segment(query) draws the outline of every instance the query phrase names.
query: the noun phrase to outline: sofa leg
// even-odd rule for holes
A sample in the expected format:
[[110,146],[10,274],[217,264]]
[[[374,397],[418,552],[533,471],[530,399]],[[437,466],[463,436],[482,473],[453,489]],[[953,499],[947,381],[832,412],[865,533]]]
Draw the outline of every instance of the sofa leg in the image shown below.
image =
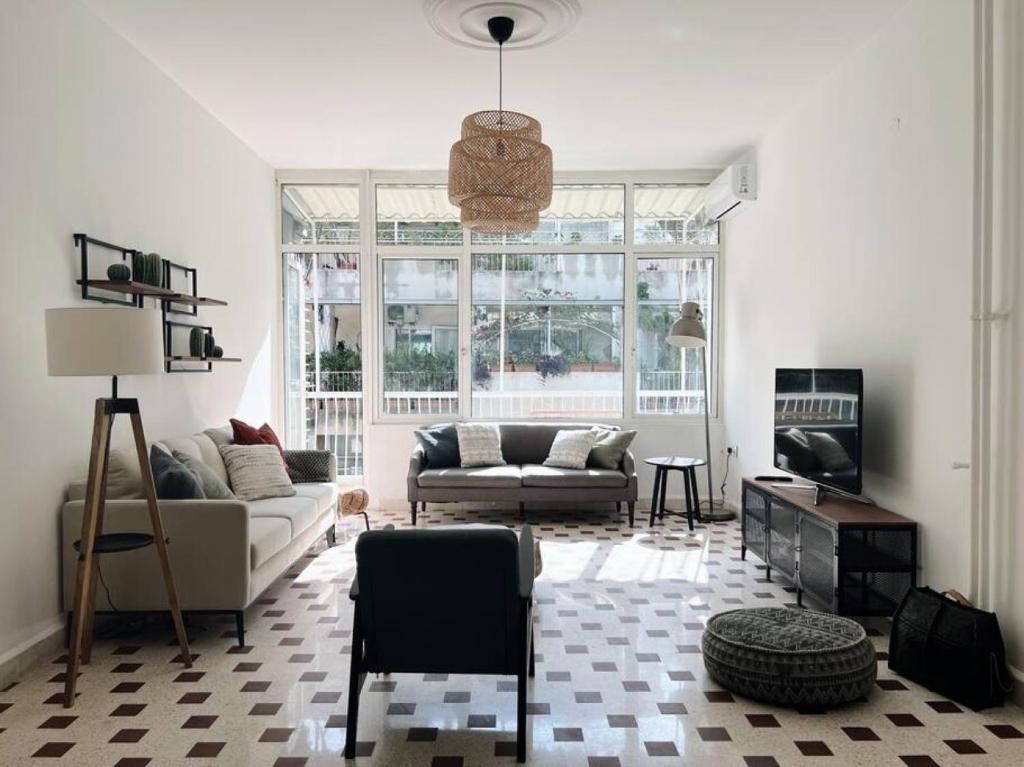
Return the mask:
[[412,526],[416,526],[417,514],[417,508],[418,504],[414,501],[415,502],[411,502],[411,522]]
[[634,524],[635,502],[629,501],[631,502],[627,502],[628,514],[629,526],[632,528]]
[[336,528],[334,524],[326,531],[325,535],[328,548],[335,546],[336,542]]
[[525,511],[525,503],[520,501],[518,505],[519,509],[519,516],[520,520],[525,521],[526,516]]
[[245,646],[245,634],[244,615],[244,611],[237,611],[233,614],[235,615],[236,629],[238,644],[241,648]]

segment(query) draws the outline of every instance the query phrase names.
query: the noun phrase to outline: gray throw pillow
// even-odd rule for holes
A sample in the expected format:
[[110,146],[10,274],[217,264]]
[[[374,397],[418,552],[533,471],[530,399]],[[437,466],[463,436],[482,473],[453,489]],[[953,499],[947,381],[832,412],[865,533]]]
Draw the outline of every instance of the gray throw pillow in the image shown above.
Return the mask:
[[559,430],[555,436],[547,458],[543,462],[544,466],[573,469],[584,469],[596,437],[596,432],[592,430]]
[[235,499],[236,497],[225,483],[202,461],[182,451],[172,450],[172,455],[192,473],[201,486],[206,498],[211,499]]
[[423,448],[426,456],[426,469],[459,467],[462,463],[459,450],[458,431],[453,423],[435,425],[427,429],[415,430],[416,439]]
[[620,468],[624,456],[629,446],[637,434],[636,430],[618,430],[596,429],[596,440],[588,458],[587,465],[593,468],[616,470]]
[[169,454],[154,444],[150,452],[150,459],[157,499],[204,499],[205,495],[201,485],[191,471]]
[[294,496],[296,492],[287,474],[284,462],[277,447],[271,444],[259,445],[223,445],[219,447],[234,492],[239,499],[250,501],[273,497]]

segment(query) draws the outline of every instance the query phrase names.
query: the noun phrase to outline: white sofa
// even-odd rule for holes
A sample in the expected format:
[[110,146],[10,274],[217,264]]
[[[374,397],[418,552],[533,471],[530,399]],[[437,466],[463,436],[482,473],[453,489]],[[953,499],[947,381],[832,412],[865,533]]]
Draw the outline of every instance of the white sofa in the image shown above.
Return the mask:
[[[296,495],[248,502],[237,500],[160,500],[159,505],[169,544],[168,549],[180,605],[184,612],[222,612],[235,614],[239,645],[244,644],[244,610],[322,535],[333,544],[338,488],[333,482],[295,484]],[[133,612],[167,611],[167,598],[155,549],[151,547],[101,557],[102,574],[116,610]],[[148,514],[139,483],[137,491],[131,478],[120,477],[116,483],[109,483],[103,523],[103,532],[151,532]],[[78,555],[73,545],[80,537],[85,491],[85,480],[71,483],[62,514],[63,595],[66,612],[72,609]],[[201,460],[227,483],[228,476],[217,445],[231,443],[231,428],[223,427],[186,437],[157,441],[163,449],[182,451]],[[133,448],[114,458],[120,466],[138,466]],[[112,609],[102,588],[97,592],[97,612]],[[332,459],[329,475],[335,477],[336,465]],[[120,497],[109,496],[111,484]]]

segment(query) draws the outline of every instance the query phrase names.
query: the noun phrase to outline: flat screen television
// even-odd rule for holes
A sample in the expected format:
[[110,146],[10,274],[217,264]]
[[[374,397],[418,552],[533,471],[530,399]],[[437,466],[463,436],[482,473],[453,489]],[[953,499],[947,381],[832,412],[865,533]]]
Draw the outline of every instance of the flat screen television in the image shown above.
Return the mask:
[[862,456],[863,374],[861,369],[805,368],[781,368],[776,370],[775,387],[774,464],[776,468],[802,477],[812,482],[850,494],[859,495],[862,490]]

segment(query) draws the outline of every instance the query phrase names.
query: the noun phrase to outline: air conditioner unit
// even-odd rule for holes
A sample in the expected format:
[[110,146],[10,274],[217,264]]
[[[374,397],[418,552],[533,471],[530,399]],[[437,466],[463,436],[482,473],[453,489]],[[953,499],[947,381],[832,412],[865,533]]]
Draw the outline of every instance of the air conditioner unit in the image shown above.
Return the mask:
[[387,319],[389,323],[398,324],[411,324],[416,322],[417,318],[417,308],[413,305],[389,305],[387,308]]
[[737,164],[727,168],[707,187],[704,208],[705,217],[713,222],[730,218],[740,211],[745,205],[757,199],[756,178],[756,167],[752,164]]

